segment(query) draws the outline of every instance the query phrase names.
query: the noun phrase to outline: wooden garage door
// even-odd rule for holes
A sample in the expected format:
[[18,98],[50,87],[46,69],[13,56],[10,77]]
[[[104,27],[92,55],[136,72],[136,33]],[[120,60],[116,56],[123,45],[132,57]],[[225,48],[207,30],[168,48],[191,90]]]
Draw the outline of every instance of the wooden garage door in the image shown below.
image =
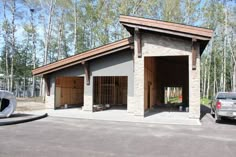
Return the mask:
[[56,90],[57,88],[56,96],[58,100],[57,101],[58,103],[56,104],[62,105],[66,104],[71,105],[81,105],[83,104],[84,90],[84,78],[80,77],[59,77],[61,78],[57,78],[56,83]]

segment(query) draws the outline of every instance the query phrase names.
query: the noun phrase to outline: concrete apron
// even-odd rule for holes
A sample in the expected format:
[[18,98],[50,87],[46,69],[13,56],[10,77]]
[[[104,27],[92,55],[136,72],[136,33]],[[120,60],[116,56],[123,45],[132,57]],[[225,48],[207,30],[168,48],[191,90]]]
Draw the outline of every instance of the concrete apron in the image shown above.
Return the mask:
[[81,108],[75,108],[71,109],[60,109],[56,110],[52,109],[39,110],[31,111],[21,111],[20,113],[34,114],[37,115],[44,113],[48,113],[49,116],[54,117],[75,118],[82,119],[101,120],[110,121],[129,122],[142,123],[163,124],[170,124],[189,125],[201,125],[201,124],[199,119],[193,119],[189,118],[189,114],[185,112],[165,112],[148,114],[144,117],[134,116],[133,114],[129,114],[126,110],[122,110],[116,109],[102,111],[94,112],[88,112],[84,111],[83,112]]

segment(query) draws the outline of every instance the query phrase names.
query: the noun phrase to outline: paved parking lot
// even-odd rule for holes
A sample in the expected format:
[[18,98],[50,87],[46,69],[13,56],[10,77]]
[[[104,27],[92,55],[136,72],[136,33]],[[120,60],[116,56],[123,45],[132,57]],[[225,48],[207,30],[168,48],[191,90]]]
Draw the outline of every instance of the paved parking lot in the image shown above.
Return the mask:
[[134,123],[88,120],[50,117],[32,122],[8,126],[0,126],[0,157],[10,157],[14,156],[21,157],[36,157],[49,156],[53,157],[70,156],[90,157],[94,156],[98,157],[115,156],[123,157],[124,156],[134,157],[155,156],[172,156],[191,157],[195,156],[200,157],[211,156],[218,157],[234,157],[236,153],[236,121],[228,121],[224,124],[216,124],[206,117],[203,118],[202,126],[165,125],[155,124]]

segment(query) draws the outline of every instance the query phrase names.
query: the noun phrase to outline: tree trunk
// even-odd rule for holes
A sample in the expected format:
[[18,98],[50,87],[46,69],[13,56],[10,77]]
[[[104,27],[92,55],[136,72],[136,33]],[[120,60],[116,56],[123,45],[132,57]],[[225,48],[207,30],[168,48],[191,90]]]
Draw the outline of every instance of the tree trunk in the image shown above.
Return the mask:
[[232,89],[235,93],[236,91],[236,64],[234,62],[233,70],[234,68],[233,73],[233,79],[232,83],[233,85],[233,89]]
[[224,35],[224,43],[223,58],[223,91],[226,91],[226,55],[227,49],[226,51],[227,43],[227,26],[228,28],[227,19],[227,6],[225,6],[225,11],[224,9],[225,13],[225,28],[224,32],[225,30]]
[[209,60],[208,67],[207,80],[206,94],[206,98],[209,98],[210,82],[210,77],[211,63],[211,55],[209,55],[210,59]]
[[77,20],[78,22],[77,13],[77,0],[74,0],[74,47],[73,48],[74,54],[75,54],[79,53],[77,51]]
[[6,7],[7,3],[6,0],[4,0],[4,12],[3,10],[4,14],[4,21],[6,22],[5,35],[4,39],[5,41],[5,67],[6,65],[5,69],[6,67],[5,71],[6,77],[5,75],[6,84],[6,88],[9,92],[10,88],[10,84],[9,71],[9,66],[7,65],[9,65],[8,61],[9,53],[9,48],[8,44],[9,42],[8,37],[9,39],[9,33],[7,32],[9,32],[8,28],[9,30],[8,25],[8,20],[6,16]]
[[[232,64],[233,68],[231,69],[233,69],[232,74],[232,91],[236,91],[236,55],[234,51],[233,50],[231,43],[230,44],[229,42],[229,46],[231,54],[232,60]],[[232,43],[234,43],[234,38],[233,37],[231,38],[233,42]],[[228,42],[230,41],[228,40],[227,40]]]
[[63,31],[64,19],[63,21],[64,15],[64,10],[63,10],[59,20],[58,19],[59,23],[59,27],[58,42],[58,56],[57,60],[60,60],[64,58],[64,53],[62,47],[63,32],[64,30]]
[[[34,24],[34,15],[33,17],[34,10],[31,10],[31,21],[32,37],[33,53],[32,52],[33,56],[33,69],[37,68],[36,67],[36,47],[35,42],[36,44],[35,34],[36,32]],[[36,84],[35,80],[35,76],[33,74],[32,81],[32,87],[31,96],[34,97],[35,97],[35,88]]]
[[169,102],[170,98],[170,87],[167,87],[167,104]]
[[201,97],[203,97],[203,93],[204,83],[204,79],[203,81],[204,77],[204,69],[203,62],[199,63],[202,64],[200,66],[201,68],[200,79],[201,93]]
[[204,76],[203,81],[204,79],[203,86],[203,96],[205,99],[206,95],[206,90],[207,76],[207,67],[206,67],[208,63],[208,58],[205,59],[204,70]]
[[48,55],[49,44],[51,39],[52,23],[52,18],[54,10],[54,5],[55,5],[54,3],[56,2],[52,2],[55,0],[51,0],[50,6],[50,10],[48,24],[47,32],[45,41],[45,45],[44,60],[44,65],[48,64],[47,63]]
[[214,69],[213,76],[214,74],[213,79],[213,96],[217,95],[216,94],[216,61],[215,52],[214,55],[214,67],[213,65]]
[[210,52],[209,57],[210,57],[208,65],[208,74],[207,85],[207,89],[206,98],[208,98],[209,100],[210,87],[211,82],[210,84],[211,78],[209,77],[211,77],[210,73],[211,75],[211,68],[213,53],[212,48],[213,40],[213,38],[210,43],[210,47],[209,54]]
[[[45,43],[44,58],[44,64],[45,66],[48,62],[47,63],[48,57],[49,44],[51,39],[52,23],[52,18],[54,10],[55,1],[53,0],[51,0],[50,5],[49,13],[48,26],[46,33]],[[41,87],[40,91],[42,97],[43,95],[43,100],[45,97],[45,83],[41,77]]]
[[14,62],[15,46],[15,19],[16,5],[15,1],[12,1],[13,5],[12,3],[11,13],[12,11],[12,40],[11,45],[12,49],[11,47],[12,52],[10,53],[12,53],[11,57],[12,55],[11,60],[11,70],[10,89],[11,93],[13,90],[13,82],[14,78],[13,74],[14,76],[14,70],[13,72],[14,68]]

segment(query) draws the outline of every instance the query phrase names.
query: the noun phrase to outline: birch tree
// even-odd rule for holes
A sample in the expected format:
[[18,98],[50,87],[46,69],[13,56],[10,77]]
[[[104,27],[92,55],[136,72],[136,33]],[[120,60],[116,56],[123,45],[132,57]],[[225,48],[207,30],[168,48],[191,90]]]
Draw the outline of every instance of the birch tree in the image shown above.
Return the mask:
[[[46,65],[48,62],[48,56],[49,46],[51,39],[52,27],[53,23],[52,18],[54,14],[54,9],[56,2],[56,0],[50,0],[49,5],[49,9],[48,20],[47,24],[44,23],[44,26],[48,25],[47,26],[47,27],[48,28],[44,27],[45,34],[44,41],[44,54],[43,65]],[[43,78],[41,78],[40,88],[41,92],[40,90],[40,95],[44,97],[45,93],[45,81],[44,83]],[[44,16],[44,20],[47,20],[45,18]],[[42,6],[43,8],[43,4],[41,4]],[[43,21],[45,22],[47,21]],[[47,12],[46,13],[47,15]]]
[[10,3],[10,11],[12,16],[11,23],[11,61],[10,76],[10,91],[13,91],[13,87],[14,73],[14,54],[16,53],[15,50],[16,52],[15,43],[15,33],[16,29],[15,20],[16,6],[16,2],[15,0],[11,0]]
[[78,43],[77,39],[78,33],[77,29],[78,17],[78,13],[77,12],[78,8],[76,7],[78,6],[77,2],[78,4],[77,0],[74,0],[74,5],[73,9],[74,17],[74,40],[73,51],[75,55],[78,51],[77,50],[78,45],[76,44]]
[[10,90],[10,84],[9,69],[8,65],[9,65],[8,61],[9,55],[9,35],[10,25],[8,20],[6,16],[7,2],[8,1],[4,0],[3,3],[3,9],[4,19],[3,26],[4,34],[5,50],[5,73],[6,85],[6,89],[9,90]]

